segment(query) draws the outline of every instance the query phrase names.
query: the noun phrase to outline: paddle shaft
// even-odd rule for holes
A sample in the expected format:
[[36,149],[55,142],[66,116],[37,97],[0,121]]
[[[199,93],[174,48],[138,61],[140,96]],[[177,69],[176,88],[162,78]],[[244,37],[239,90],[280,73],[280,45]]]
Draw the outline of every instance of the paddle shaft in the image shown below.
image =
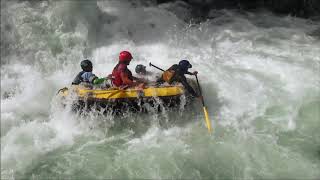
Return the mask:
[[202,96],[202,93],[200,85],[198,79],[197,75],[195,75],[197,83],[199,90],[201,98],[202,104],[204,107],[205,105],[204,100]]
[[205,122],[207,126],[209,134],[210,132],[211,134],[211,128],[212,130],[211,124],[207,110],[204,102],[204,98],[203,98],[201,89],[197,75],[195,75],[197,82],[197,83],[199,90],[200,94],[203,107],[203,109],[205,117]]
[[159,70],[164,71],[166,71],[154,65],[153,65],[150,61],[149,66],[152,66]]

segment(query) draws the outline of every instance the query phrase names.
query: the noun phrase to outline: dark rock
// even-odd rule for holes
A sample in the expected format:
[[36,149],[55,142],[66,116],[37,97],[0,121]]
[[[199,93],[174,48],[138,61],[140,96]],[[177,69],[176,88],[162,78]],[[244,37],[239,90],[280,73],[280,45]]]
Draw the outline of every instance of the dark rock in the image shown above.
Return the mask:
[[[260,9],[262,8],[267,9],[275,13],[292,15],[307,18],[320,14],[320,0],[183,0],[193,6],[195,12],[200,16],[202,16],[210,11],[210,9],[238,9],[247,10]],[[158,4],[159,3],[175,2],[177,0],[157,0]]]

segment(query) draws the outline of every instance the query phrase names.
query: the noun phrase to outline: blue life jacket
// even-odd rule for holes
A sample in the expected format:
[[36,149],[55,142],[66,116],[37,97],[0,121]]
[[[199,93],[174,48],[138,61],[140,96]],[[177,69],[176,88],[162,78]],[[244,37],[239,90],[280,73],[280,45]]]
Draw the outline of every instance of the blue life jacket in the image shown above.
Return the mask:
[[93,82],[95,78],[96,80],[97,76],[91,72],[88,72],[83,71],[79,72],[77,76],[75,78],[72,83],[74,85],[78,85],[82,82],[90,83],[94,83]]

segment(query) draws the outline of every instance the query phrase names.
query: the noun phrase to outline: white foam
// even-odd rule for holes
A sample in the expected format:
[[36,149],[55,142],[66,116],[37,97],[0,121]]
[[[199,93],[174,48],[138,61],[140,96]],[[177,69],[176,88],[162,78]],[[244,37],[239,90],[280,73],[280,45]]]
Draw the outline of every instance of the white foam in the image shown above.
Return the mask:
[[[268,155],[277,154],[276,157],[283,157],[288,150],[288,159],[295,158],[308,167],[312,177],[320,174],[313,171],[318,165],[293,152],[290,148],[283,148],[274,140],[279,132],[294,131],[297,127],[296,120],[299,108],[307,96],[309,100],[319,95],[319,61],[320,43],[318,39],[308,35],[319,23],[312,25],[306,20],[289,17],[279,17],[269,14],[256,14],[246,15],[227,10],[210,12],[216,18],[194,25],[186,23],[178,18],[184,13],[190,15],[187,8],[183,8],[181,3],[166,4],[158,7],[151,2],[138,1],[137,5],[124,1],[98,1],[98,7],[107,14],[96,27],[91,27],[85,12],[79,13],[75,2],[43,3],[38,7],[34,7],[28,2],[13,3],[5,10],[7,17],[6,22],[12,29],[11,33],[5,31],[6,39],[17,53],[2,58],[5,64],[1,68],[1,168],[8,174],[23,170],[43,155],[65,146],[72,146],[78,137],[97,134],[97,138],[105,138],[103,133],[99,134],[94,128],[91,132],[88,126],[97,127],[97,112],[93,112],[86,117],[70,112],[70,107],[63,108],[53,99],[58,89],[69,85],[76,74],[80,71],[79,62],[85,57],[92,59],[94,66],[94,73],[102,78],[108,75],[117,62],[118,54],[121,50],[130,50],[134,58],[129,67],[132,71],[137,64],[147,65],[151,62],[165,69],[183,59],[189,59],[193,66],[192,70],[197,70],[204,94],[210,117],[221,131],[229,131],[230,127],[240,139],[250,140],[250,136],[258,141],[251,144],[256,149],[253,153],[254,158],[262,157],[257,162],[265,172],[261,175],[270,175],[267,170],[274,170],[264,163],[268,162]],[[202,119],[196,122],[192,121],[184,127],[176,127],[165,129],[157,127],[158,115],[153,114],[147,119],[152,121],[151,126],[141,137],[125,138],[127,147],[118,151],[130,157],[133,151],[139,159],[145,151],[155,148],[161,153],[168,149],[172,152],[190,153],[192,134],[203,133],[198,127],[204,127]],[[233,154],[240,161],[248,164],[244,171],[245,177],[251,178],[255,172],[255,164],[249,162],[250,154],[245,143],[232,141],[224,136],[220,142],[226,144],[217,153],[223,152],[225,147],[240,148],[244,154]],[[83,53],[89,46],[89,36],[95,33],[97,41],[106,39],[93,50],[92,55]],[[254,132],[259,119],[265,123],[266,133],[267,141]],[[277,152],[267,148],[266,155],[258,150],[272,140]],[[161,174],[153,167],[148,177],[162,178]],[[75,13],[83,14],[78,22],[68,15]],[[113,119],[106,119],[107,127],[112,126]],[[291,167],[290,163],[297,161],[291,160],[283,162],[287,167]],[[203,147],[210,147],[214,149],[211,140]],[[164,119],[169,117],[168,112],[162,111]],[[123,158],[119,156],[115,161],[121,164]],[[158,72],[154,68],[148,67],[149,71]],[[176,6],[180,12],[172,13]],[[102,32],[89,31],[96,28]],[[101,140],[97,144],[106,142]],[[131,159],[132,165],[136,161]],[[308,168],[302,170],[307,172]]]

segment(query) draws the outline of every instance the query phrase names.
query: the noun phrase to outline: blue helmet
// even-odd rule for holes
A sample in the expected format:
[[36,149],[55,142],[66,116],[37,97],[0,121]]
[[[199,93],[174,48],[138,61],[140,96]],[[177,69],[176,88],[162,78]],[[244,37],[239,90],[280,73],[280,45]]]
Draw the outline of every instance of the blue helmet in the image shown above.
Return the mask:
[[193,67],[192,66],[188,60],[182,60],[179,62],[179,66],[184,69],[188,69]]

